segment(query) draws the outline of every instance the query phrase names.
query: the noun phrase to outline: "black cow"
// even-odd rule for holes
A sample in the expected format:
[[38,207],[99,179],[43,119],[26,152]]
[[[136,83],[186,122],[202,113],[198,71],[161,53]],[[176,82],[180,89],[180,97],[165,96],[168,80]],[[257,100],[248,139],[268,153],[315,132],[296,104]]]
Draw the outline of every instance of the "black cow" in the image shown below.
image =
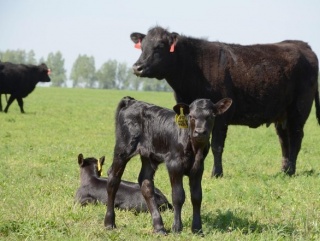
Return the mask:
[[[75,201],[80,203],[83,207],[84,206],[91,203],[95,204],[99,202],[103,204],[107,204],[107,190],[106,190],[108,179],[106,178],[101,178],[102,169],[105,159],[104,155],[98,160],[93,157],[84,158],[82,154],[78,154],[78,162],[80,169],[80,186],[77,191],[75,197]],[[139,184],[126,181],[121,181],[117,194],[115,198],[115,207],[122,210],[131,210],[137,212],[147,212],[148,210],[144,197],[142,195]],[[160,211],[164,211],[169,208],[169,209],[173,209],[172,205],[170,204],[165,196],[159,189],[155,188],[155,200],[158,207]]]
[[142,48],[142,54],[133,66],[134,73],[138,76],[161,79],[165,79],[173,89],[176,101],[189,104],[197,98],[208,98],[214,102],[227,96],[233,100],[233,105],[226,115],[217,117],[213,131],[211,147],[214,155],[214,164],[211,176],[223,176],[222,161],[222,156],[228,125],[245,125],[255,129],[264,124],[269,125],[274,123],[280,141],[282,152],[282,171],[290,175],[294,174],[296,170],[296,161],[304,134],[303,128],[315,99],[317,121],[320,125],[320,113],[318,83],[317,78],[319,69],[317,57],[308,44],[301,41],[286,40],[282,42],[271,44],[243,46],[235,44],[229,44],[218,42],[211,42],[201,39],[183,36],[173,32],[171,33],[160,27],[155,27],[150,29],[147,35],[139,33],[132,33],[131,38],[137,48]]
[[50,82],[49,73],[50,75],[50,69],[44,64],[37,66],[33,65],[15,64],[8,62],[0,62],[0,111],[2,111],[1,94],[10,94],[10,97],[4,110],[4,112],[8,112],[9,107],[15,99],[17,100],[20,108],[21,113],[25,113],[23,107],[23,99],[31,93],[35,89],[37,82]]
[[[202,226],[200,212],[202,197],[201,181],[204,167],[204,160],[210,148],[209,138],[214,124],[215,116],[223,113],[228,109],[231,104],[231,99],[224,99],[215,104],[207,99],[201,99],[193,101],[190,106],[183,104],[178,104],[174,107],[174,111],[133,99],[127,96],[120,101],[115,115],[116,121],[116,140],[114,151],[113,162],[109,172],[109,177],[107,187],[108,195],[107,210],[105,218],[105,224],[106,228],[110,229],[115,227],[115,223],[114,202],[121,177],[128,162],[132,157],[139,154],[142,164],[138,180],[141,187],[142,194],[146,200],[148,207],[152,217],[154,231],[160,233],[166,234],[161,216],[158,210],[154,197],[154,185],[153,178],[159,164],[165,162],[169,174],[172,190],[172,199],[174,210],[174,222],[172,228],[174,232],[182,231],[181,212],[182,206],[185,200],[185,193],[183,187],[183,175],[189,176],[189,181],[193,211],[192,232],[201,232]],[[174,119],[180,124],[184,128],[179,128]],[[175,117],[176,113],[180,115]]]

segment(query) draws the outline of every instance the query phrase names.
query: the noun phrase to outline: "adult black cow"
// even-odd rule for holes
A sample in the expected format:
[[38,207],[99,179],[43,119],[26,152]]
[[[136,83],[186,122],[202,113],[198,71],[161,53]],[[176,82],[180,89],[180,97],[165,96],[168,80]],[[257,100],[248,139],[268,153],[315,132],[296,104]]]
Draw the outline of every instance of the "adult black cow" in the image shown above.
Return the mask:
[[0,111],[2,111],[1,94],[10,94],[10,97],[4,110],[4,112],[8,112],[9,107],[16,98],[19,105],[21,113],[25,113],[23,106],[23,99],[31,93],[35,89],[37,82],[50,82],[50,69],[44,64],[40,64],[39,66],[33,65],[15,64],[8,62],[0,62]]
[[300,149],[303,136],[303,128],[315,99],[317,121],[320,125],[320,112],[318,86],[317,78],[318,74],[318,58],[306,42],[290,40],[272,44],[261,44],[246,46],[216,42],[211,42],[204,40],[180,35],[157,26],[149,30],[147,35],[140,33],[132,33],[131,38],[138,48],[142,48],[142,54],[133,66],[134,73],[138,76],[161,79],[165,79],[172,88],[177,102],[189,103],[198,98],[208,98],[215,102],[224,97],[229,97],[234,101],[230,111],[224,115],[217,117],[213,131],[211,145],[214,156],[214,164],[211,176],[223,176],[222,161],[222,156],[228,125],[245,125],[255,129],[263,124],[269,125],[274,123],[280,141],[282,152],[282,170],[292,176],[296,170],[296,160]]

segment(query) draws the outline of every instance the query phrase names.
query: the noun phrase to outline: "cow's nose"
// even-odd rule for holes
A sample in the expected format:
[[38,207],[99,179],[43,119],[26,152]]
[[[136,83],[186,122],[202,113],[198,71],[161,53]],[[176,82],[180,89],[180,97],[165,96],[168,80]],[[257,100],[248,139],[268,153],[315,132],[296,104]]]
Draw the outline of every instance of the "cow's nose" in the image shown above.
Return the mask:
[[143,68],[141,65],[133,65],[133,68],[132,66],[134,74],[138,76],[140,76],[142,74]]

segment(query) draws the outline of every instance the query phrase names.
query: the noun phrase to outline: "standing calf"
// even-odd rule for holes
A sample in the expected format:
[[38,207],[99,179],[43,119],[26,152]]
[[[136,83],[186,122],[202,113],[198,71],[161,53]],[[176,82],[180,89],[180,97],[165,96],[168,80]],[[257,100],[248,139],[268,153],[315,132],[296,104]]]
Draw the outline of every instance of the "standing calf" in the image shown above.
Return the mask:
[[[81,185],[76,192],[75,201],[80,203],[83,207],[84,206],[90,203],[95,203],[100,202],[106,205],[107,201],[107,190],[106,190],[108,179],[106,178],[100,178],[105,158],[104,156],[98,160],[92,157],[84,159],[82,154],[78,154],[78,163],[80,167],[80,179]],[[147,212],[148,210],[145,200],[142,195],[139,184],[126,181],[121,181],[117,194],[115,198],[115,207],[124,210],[133,210],[138,213],[141,212]],[[164,195],[160,190],[156,188],[155,191],[155,196],[157,207],[162,211],[166,210],[167,208],[172,209],[172,206]]]
[[[201,183],[204,166],[204,160],[207,155],[210,145],[209,139],[214,125],[215,116],[222,114],[230,107],[232,100],[227,98],[221,100],[214,105],[209,99],[200,99],[196,100],[189,105],[181,104],[174,105],[174,111],[136,100],[130,97],[125,97],[119,102],[116,113],[116,141],[114,149],[114,153],[113,162],[109,172],[109,177],[107,187],[108,195],[107,210],[104,222],[106,228],[111,229],[116,227],[115,222],[115,214],[114,210],[116,194],[126,165],[132,157],[139,154],[141,159],[142,165],[138,179],[140,184],[142,193],[146,201],[152,217],[154,232],[166,234],[161,216],[156,205],[154,194],[154,185],[153,178],[157,168],[160,163],[165,162],[169,174],[172,190],[172,200],[174,208],[174,220],[172,228],[173,232],[178,232],[182,230],[181,212],[182,206],[185,200],[185,193],[183,187],[183,175],[189,176],[189,183],[193,208],[193,213],[192,230],[194,233],[201,232],[202,226],[200,213],[202,198],[202,190]],[[179,128],[175,122],[175,119],[182,124],[187,128]],[[182,115],[185,114],[187,118],[183,120]]]
[[2,111],[1,94],[10,94],[10,97],[4,110],[4,112],[8,112],[9,107],[16,98],[19,105],[21,113],[25,113],[23,106],[23,99],[31,93],[35,89],[37,82],[50,82],[49,73],[50,75],[50,69],[44,64],[37,66],[33,65],[15,64],[8,62],[0,62],[0,111]]

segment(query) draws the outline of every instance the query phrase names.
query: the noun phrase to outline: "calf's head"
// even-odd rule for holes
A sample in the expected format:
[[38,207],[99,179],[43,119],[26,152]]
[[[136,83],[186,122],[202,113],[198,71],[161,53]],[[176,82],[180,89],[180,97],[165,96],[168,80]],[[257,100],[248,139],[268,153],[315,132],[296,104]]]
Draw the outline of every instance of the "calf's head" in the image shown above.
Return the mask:
[[[183,119],[179,118],[183,125],[182,128],[189,128],[189,133],[190,137],[194,142],[201,143],[208,141],[214,125],[214,121],[216,116],[224,113],[231,105],[233,101],[229,98],[225,98],[214,104],[211,100],[207,99],[198,99],[194,101],[189,105],[184,104],[180,103],[174,106],[174,110],[178,116],[185,115],[186,117],[186,121],[187,122],[183,123]],[[179,117],[175,118],[178,119]]]
[[98,161],[96,158],[92,157],[85,158],[84,159],[83,154],[79,154],[78,157],[78,163],[80,167],[81,171],[81,174],[83,171],[87,173],[85,174],[90,174],[99,177],[102,175],[102,165],[104,164],[105,158],[103,155]]
[[175,58],[175,46],[177,42],[177,37],[180,36],[176,33],[170,33],[164,29],[160,27],[157,27],[150,29],[147,35],[140,33],[133,33],[130,35],[131,39],[135,44],[135,48],[140,48],[142,52],[137,62],[133,66],[133,70],[136,75],[141,77],[145,77],[161,79],[165,78],[164,73],[168,73],[174,66],[173,62]]

